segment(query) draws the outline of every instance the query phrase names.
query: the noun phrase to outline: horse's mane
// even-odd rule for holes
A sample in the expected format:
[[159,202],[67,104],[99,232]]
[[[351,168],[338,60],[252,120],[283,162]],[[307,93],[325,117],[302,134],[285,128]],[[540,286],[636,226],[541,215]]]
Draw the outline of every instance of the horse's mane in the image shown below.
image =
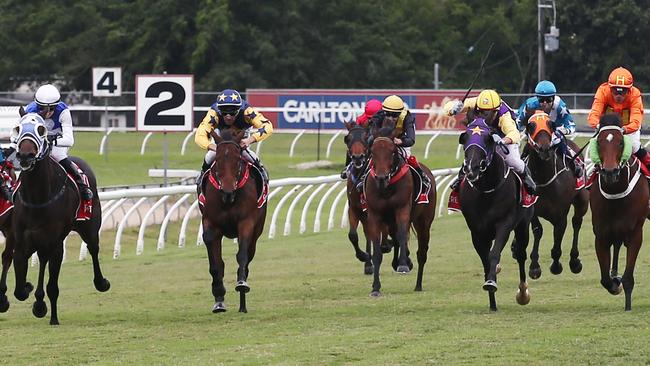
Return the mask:
[[612,113],[608,113],[601,117],[600,122],[600,127],[611,126],[616,126],[621,127],[622,122],[620,116],[617,114]]
[[377,133],[377,137],[391,137],[394,130],[392,127],[388,126],[387,127],[383,127],[378,130]]

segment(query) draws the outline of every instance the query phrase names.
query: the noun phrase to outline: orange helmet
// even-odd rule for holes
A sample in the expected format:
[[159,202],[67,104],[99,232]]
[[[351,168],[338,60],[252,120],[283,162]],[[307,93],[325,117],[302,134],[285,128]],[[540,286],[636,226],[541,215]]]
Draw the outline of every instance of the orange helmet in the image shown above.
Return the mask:
[[608,83],[610,87],[627,88],[632,87],[633,83],[633,77],[631,73],[626,69],[622,67],[618,67],[611,72],[608,79]]

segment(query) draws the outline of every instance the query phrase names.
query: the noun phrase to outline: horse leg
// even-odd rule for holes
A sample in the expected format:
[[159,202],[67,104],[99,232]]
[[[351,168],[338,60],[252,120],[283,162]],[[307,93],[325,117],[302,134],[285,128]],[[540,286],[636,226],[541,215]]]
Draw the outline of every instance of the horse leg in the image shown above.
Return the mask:
[[609,292],[614,295],[620,294],[622,285],[619,280],[614,281],[609,272],[611,260],[610,245],[606,240],[596,235],[595,242],[595,249],[599,265],[601,276],[601,285]]
[[574,214],[572,218],[573,235],[572,248],[570,254],[570,268],[573,273],[580,273],[582,270],[582,264],[579,258],[579,233],[583,220],[588,208],[588,196],[584,190],[577,194],[574,200]]
[[89,227],[78,231],[79,234],[84,242],[87,243],[87,248],[92,258],[93,270],[93,283],[96,289],[100,292],[107,292],[110,288],[110,281],[104,277],[102,273],[99,261],[99,232],[98,228]]
[[[538,216],[534,215],[531,221],[532,230],[534,239],[533,248],[530,255],[531,262],[529,268],[529,275],[531,279],[536,279],[540,278],[542,272],[541,267],[539,263],[539,246],[543,233],[543,228],[540,221]],[[513,250],[513,255],[514,259],[518,259],[517,258]]]
[[26,281],[27,272],[28,268],[28,260],[29,256],[22,252],[15,252],[14,257],[15,286],[14,295],[20,302],[26,300],[33,289],[33,285],[31,283]]
[[6,239],[5,248],[2,254],[2,273],[0,279],[0,313],[3,313],[9,310],[10,305],[8,299],[6,295],[7,289],[7,276],[13,257],[13,243],[12,239],[9,235],[5,235]]
[[368,237],[372,243],[372,253],[373,277],[372,290],[370,294],[371,297],[377,297],[381,296],[381,285],[379,273],[383,257],[383,253],[381,249],[381,240],[380,223],[369,216],[367,228]]
[[373,274],[373,267],[371,254],[372,252],[372,243],[370,239],[369,240],[369,235],[366,228],[368,224],[364,221],[362,223],[366,244],[366,250],[365,254],[366,258],[364,265],[364,274],[369,275]]
[[530,296],[526,279],[525,263],[526,257],[526,250],[529,240],[529,229],[526,222],[520,222],[515,229],[515,253],[519,269],[519,278],[520,280],[516,297],[517,304],[524,305],[530,303]]
[[[489,263],[488,259],[491,242],[492,241],[484,239],[486,237],[481,233],[475,233],[473,230],[471,233],[472,239],[472,243],[476,251],[480,258],[483,266],[484,274],[484,280],[487,280],[487,276],[489,271]],[[484,284],[483,289],[488,291],[489,299],[489,306],[491,311],[497,311],[497,308],[495,295],[496,289],[496,282],[493,288],[486,288]]]
[[420,222],[416,222],[414,226],[417,234],[418,247],[417,251],[418,269],[416,283],[414,291],[422,291],[422,283],[423,273],[424,267],[427,261],[427,255],[429,247],[430,233],[430,228],[431,222],[425,223]]
[[635,284],[634,275],[635,264],[642,243],[643,229],[643,221],[638,226],[627,244],[626,265],[622,279],[622,283],[625,295],[625,311],[631,311],[632,293]]
[[57,302],[59,294],[58,280],[63,256],[63,243],[61,242],[57,250],[54,252],[49,261],[49,276],[47,286],[46,288],[51,307],[51,312],[50,325],[59,325],[57,306]]
[[202,236],[206,247],[209,264],[209,272],[212,278],[211,288],[215,303],[212,309],[213,314],[214,313],[226,312],[226,307],[224,301],[226,290],[223,281],[225,265],[222,258],[222,236],[221,232],[217,232],[209,226],[205,219],[203,221],[204,231]]
[[486,277],[486,281],[483,287],[487,291],[497,291],[497,279],[496,270],[497,266],[500,262],[501,253],[508,239],[509,235],[508,225],[504,223],[501,223],[500,227],[497,228],[493,246],[490,248],[488,256],[488,271]]
[[409,265],[408,256],[409,255],[408,248],[409,231],[410,221],[410,207],[407,207],[407,209],[403,209],[397,212],[395,218],[397,224],[396,237],[399,247],[399,256],[397,269],[396,271],[401,274],[405,274],[410,272],[412,265]]
[[619,242],[613,245],[613,254],[611,268],[610,277],[612,278],[616,278],[620,279],[618,272],[619,257],[620,249],[622,244],[623,243]]
[[567,222],[566,216],[560,216],[560,220],[554,223],[553,235],[554,241],[553,247],[551,251],[551,256],[553,261],[550,267],[551,274],[557,275],[561,274],[563,270],[563,267],[560,261],[561,256],[562,252],[561,246],[563,237],[566,230]]
[[44,277],[45,269],[50,258],[44,257],[46,256],[39,253],[39,271],[37,287],[34,295],[36,300],[32,308],[33,315],[39,318],[44,317],[47,313],[47,306],[44,300],[45,293],[44,288]]
[[[250,261],[249,256],[249,252],[252,240],[252,226],[245,224],[239,226],[238,247],[238,251],[236,255],[238,264],[237,277],[237,283],[235,287],[235,290],[240,293],[240,305],[239,312],[247,313],[245,302],[245,294],[250,291],[250,287],[247,282],[248,272],[248,265]],[[242,233],[246,233],[243,236]]]
[[354,250],[355,250],[355,254],[358,260],[362,262],[366,262],[370,259],[366,252],[363,252],[360,248],[358,243],[359,239],[357,230],[359,222],[359,219],[354,211],[350,208],[348,211],[349,223],[349,227],[348,238],[352,245]]

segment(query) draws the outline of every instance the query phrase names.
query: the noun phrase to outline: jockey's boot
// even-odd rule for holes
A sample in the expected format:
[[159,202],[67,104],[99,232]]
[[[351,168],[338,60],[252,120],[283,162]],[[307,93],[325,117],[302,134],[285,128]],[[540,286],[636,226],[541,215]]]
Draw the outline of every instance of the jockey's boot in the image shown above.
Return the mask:
[[428,202],[428,192],[430,188],[431,184],[430,178],[427,175],[423,170],[419,163],[414,155],[410,155],[407,159],[408,164],[415,169],[420,176],[422,181],[422,189],[419,197],[418,198],[417,202]]
[[71,175],[77,184],[80,192],[81,198],[84,200],[91,200],[93,197],[93,193],[89,186],[87,185],[78,169],[72,162],[68,157],[59,161],[59,164],[65,169],[67,173]]
[[210,168],[210,164],[206,163],[204,159],[201,170],[199,174],[196,179],[196,183],[200,188],[202,181],[203,177],[206,171]]
[[6,185],[8,184],[2,183],[0,185],[0,195],[6,200],[11,203],[13,203],[13,192],[11,188]]
[[583,164],[580,157],[575,158],[577,159],[572,159],[570,158],[572,157],[568,156],[570,162],[571,162],[574,173],[576,177],[577,178],[581,177],[584,173]]
[[636,156],[640,161],[642,163],[647,167],[650,169],[650,155],[645,148],[641,147],[635,154]]
[[521,173],[522,179],[524,186],[529,194],[532,195],[536,195],[536,184],[533,179],[530,171],[528,167],[529,166],[525,166],[524,171],[525,172]]
[[260,171],[262,175],[264,185],[265,184],[269,182],[269,180],[268,172],[266,169],[263,164],[262,164],[260,159],[255,159],[254,163],[255,165]]
[[347,179],[348,170],[351,160],[350,154],[346,153],[346,160],[345,165],[343,169],[340,174],[340,177],[343,179]]

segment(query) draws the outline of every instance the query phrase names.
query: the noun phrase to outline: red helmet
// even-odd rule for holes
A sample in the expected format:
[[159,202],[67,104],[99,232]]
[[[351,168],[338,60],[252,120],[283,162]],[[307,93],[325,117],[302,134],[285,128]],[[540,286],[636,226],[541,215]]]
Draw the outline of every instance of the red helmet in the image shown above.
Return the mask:
[[364,114],[360,115],[356,120],[356,123],[361,126],[365,126],[370,118],[375,114],[382,109],[382,102],[376,99],[372,99],[366,102]]
[[610,87],[627,88],[629,89],[633,84],[633,77],[631,73],[626,69],[622,67],[618,67],[611,72],[608,78],[608,83]]

